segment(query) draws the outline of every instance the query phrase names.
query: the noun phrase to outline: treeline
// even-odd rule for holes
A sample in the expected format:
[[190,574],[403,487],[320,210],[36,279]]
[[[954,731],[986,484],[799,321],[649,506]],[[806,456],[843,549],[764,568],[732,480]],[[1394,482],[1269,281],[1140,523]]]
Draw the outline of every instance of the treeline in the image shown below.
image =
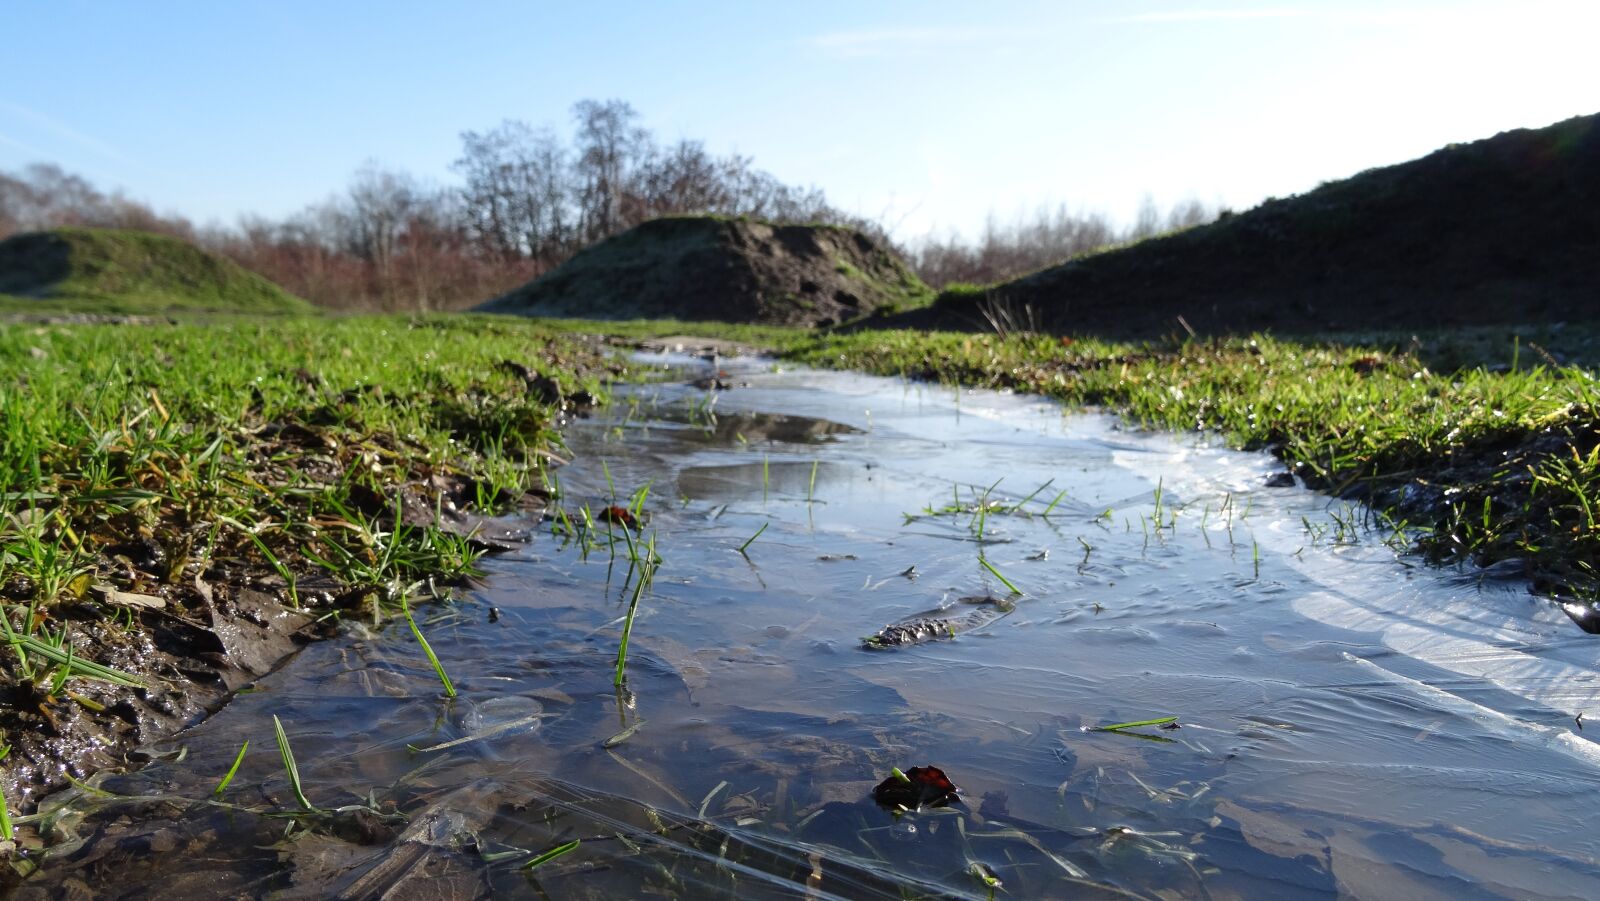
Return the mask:
[[180,217],[159,215],[146,205],[117,193],[106,195],[80,176],[65,172],[58,166],[40,163],[31,165],[16,173],[0,172],[0,239],[18,232],[73,225],[147,230],[193,238],[194,228]]
[[357,171],[344,191],[281,220],[245,214],[235,227],[198,227],[180,215],[163,215],[120,194],[108,194],[53,165],[35,165],[13,174],[0,173],[0,235],[65,225],[138,228],[176,235],[228,256],[301,296],[325,306],[371,309],[449,309],[471,305],[515,287],[557,265],[583,247],[661,215],[707,213],[748,216],[782,222],[819,222],[871,226],[831,207],[820,189],[787,185],[743,156],[714,154],[692,139],[662,146],[638,121],[638,114],[627,102],[612,101],[575,104],[573,138],[564,141],[553,129],[510,120],[489,131],[463,133],[461,155],[453,165],[463,184],[443,188],[408,173],[371,163]]
[[1071,211],[1066,205],[1039,208],[1031,217],[1018,216],[1011,224],[1001,224],[991,214],[975,243],[954,235],[943,239],[931,235],[914,245],[908,256],[913,267],[926,283],[938,288],[954,283],[987,284],[1012,279],[1077,257],[1213,221],[1220,211],[1191,198],[1162,213],[1151,198],[1146,197],[1132,226],[1120,229],[1104,213]]
[[[786,222],[823,222],[855,226],[884,237],[881,226],[832,208],[821,189],[786,185],[745,156],[712,154],[697,140],[661,145],[625,101],[583,101],[573,106],[573,134],[564,140],[553,128],[509,119],[491,130],[463,132],[461,154],[452,167],[461,183],[447,187],[372,162],[359,169],[343,191],[280,220],[245,214],[234,227],[197,226],[180,215],[162,214],[119,193],[108,194],[54,165],[38,164],[0,175],[0,235],[67,225],[144,229],[179,236],[230,258],[307,299],[327,307],[386,310],[461,309],[502,293],[547,271],[590,244],[662,215],[712,213]],[[1162,215],[1147,201],[1134,227],[1120,231],[1102,214],[1070,213],[1065,206],[1004,227],[991,220],[975,244],[956,238],[922,240],[906,256],[931,285],[1002,280],[1111,245],[1208,220],[1213,213],[1193,201]]]

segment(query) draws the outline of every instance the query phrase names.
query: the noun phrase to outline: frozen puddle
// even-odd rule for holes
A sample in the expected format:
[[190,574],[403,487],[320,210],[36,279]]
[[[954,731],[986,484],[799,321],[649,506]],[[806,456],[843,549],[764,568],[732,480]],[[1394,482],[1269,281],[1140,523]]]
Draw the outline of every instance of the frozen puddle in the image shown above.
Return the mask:
[[[576,462],[559,473],[564,507],[575,522],[648,486],[642,532],[663,560],[633,626],[624,691],[611,685],[632,580],[620,531],[567,541],[550,521],[523,551],[491,561],[488,583],[459,604],[431,609],[423,627],[462,695],[447,701],[403,623],[317,645],[176,743],[187,755],[101,784],[136,803],[83,794],[67,807],[74,834],[33,889],[48,895],[71,883],[101,894],[160,883],[166,895],[400,896],[424,890],[468,896],[988,897],[991,877],[1012,897],[1213,897],[1600,898],[1599,753],[1574,717],[1597,708],[1599,644],[1515,580],[1425,567],[1395,556],[1356,508],[1298,488],[1263,488],[1273,460],[1061,411],[1040,400],[724,360],[735,389],[713,395],[677,384],[637,387],[569,435]],[[938,765],[964,790],[964,804],[897,815],[872,803],[872,787],[895,767]],[[274,713],[285,723],[310,800],[338,817],[267,816],[295,809],[270,732]],[[245,738],[253,742],[224,809],[180,801],[207,796]],[[867,651],[863,638],[900,622],[926,623],[914,645]],[[1096,734],[1085,727],[1169,716],[1183,728]],[[528,871],[521,864],[576,841],[574,849]]]

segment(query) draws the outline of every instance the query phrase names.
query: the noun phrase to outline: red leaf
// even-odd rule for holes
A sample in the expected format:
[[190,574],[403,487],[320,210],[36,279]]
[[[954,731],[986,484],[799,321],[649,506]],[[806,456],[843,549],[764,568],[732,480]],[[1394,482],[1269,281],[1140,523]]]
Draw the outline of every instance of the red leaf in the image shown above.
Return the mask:
[[873,793],[875,801],[886,806],[913,809],[928,806],[942,806],[959,800],[959,790],[939,768],[931,766],[910,768],[903,776],[892,775],[876,786]]

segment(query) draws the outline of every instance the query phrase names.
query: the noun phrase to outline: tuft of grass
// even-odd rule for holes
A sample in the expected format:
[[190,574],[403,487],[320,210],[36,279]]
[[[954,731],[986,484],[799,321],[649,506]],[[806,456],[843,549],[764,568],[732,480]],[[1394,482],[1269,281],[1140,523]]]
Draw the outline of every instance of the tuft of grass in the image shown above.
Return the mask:
[[[562,397],[604,396],[600,377],[621,371],[596,351],[537,323],[505,318],[384,316],[330,320],[297,317],[116,324],[0,324],[0,615],[10,632],[1,632],[0,679],[52,688],[70,678],[94,678],[136,690],[140,679],[104,665],[108,648],[96,637],[65,646],[53,620],[59,607],[84,606],[136,632],[144,627],[136,610],[116,608],[89,587],[102,583],[183,606],[202,603],[202,574],[220,561],[239,583],[276,584],[280,602],[336,616],[371,599],[374,619],[417,582],[458,584],[474,575],[480,550],[452,510],[490,513],[507,510],[547,484],[560,444],[561,410],[550,393],[530,389],[535,376],[560,385]],[[141,549],[131,570],[112,551],[131,544]],[[324,587],[308,593],[314,574]]]
[[[19,667],[36,682],[54,682],[54,691],[60,691],[66,678],[75,675],[136,689],[146,687],[143,681],[131,675],[77,656],[71,646],[64,643],[64,632],[53,635],[53,641],[16,633],[7,616],[0,614],[0,627],[4,632],[4,640],[18,657]],[[46,672],[35,669],[28,657],[30,653],[60,667],[53,680],[46,677]]]

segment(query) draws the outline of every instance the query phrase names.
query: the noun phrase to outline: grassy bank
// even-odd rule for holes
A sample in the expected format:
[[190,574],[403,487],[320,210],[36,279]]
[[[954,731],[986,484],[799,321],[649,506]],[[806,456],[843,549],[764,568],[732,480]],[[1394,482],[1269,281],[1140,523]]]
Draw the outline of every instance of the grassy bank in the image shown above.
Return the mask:
[[278,286],[224,258],[173,237],[131,230],[73,228],[15,235],[0,242],[0,314],[75,312],[142,314],[203,311],[260,314],[308,314],[313,307]]
[[1271,449],[1315,488],[1370,501],[1389,527],[1411,531],[1420,550],[1435,562],[1524,560],[1538,588],[1592,599],[1600,595],[1595,565],[1600,542],[1600,387],[1589,370],[1552,364],[1536,349],[1505,341],[1496,371],[1481,365],[1448,372],[1430,371],[1418,352],[1279,341],[1264,337],[1157,344],[1124,344],[1045,337],[882,331],[823,337],[788,344],[787,356],[805,363],[960,384],[1035,392],[1075,405],[1106,406],[1154,429],[1215,431],[1240,448]]
[[1094,339],[888,330],[833,334],[800,330],[672,321],[606,322],[560,321],[553,328],[643,337],[672,334],[718,337],[766,347],[793,361],[945,383],[1032,392],[1072,405],[1105,407],[1150,428],[1215,432],[1237,448],[1271,450],[1313,488],[1368,501],[1386,528],[1401,530],[1425,557],[1439,563],[1522,561],[1539,591],[1600,600],[1600,389],[1593,372],[1600,335],[1586,326],[1535,326],[1516,330],[1479,328],[1398,334],[1374,332],[1319,339],[1246,338],[1153,342],[1113,342]]
[[7,626],[0,675],[13,700],[0,711],[9,774],[60,770],[51,741],[72,731],[73,718],[108,719],[120,716],[191,674],[185,656],[206,658],[221,640],[201,634],[235,612],[241,592],[255,591],[307,619],[335,610],[386,616],[405,595],[469,575],[483,547],[474,515],[538,505],[563,413],[592,402],[611,366],[594,350],[524,320],[426,318],[232,320],[204,325],[0,325],[0,601]]

